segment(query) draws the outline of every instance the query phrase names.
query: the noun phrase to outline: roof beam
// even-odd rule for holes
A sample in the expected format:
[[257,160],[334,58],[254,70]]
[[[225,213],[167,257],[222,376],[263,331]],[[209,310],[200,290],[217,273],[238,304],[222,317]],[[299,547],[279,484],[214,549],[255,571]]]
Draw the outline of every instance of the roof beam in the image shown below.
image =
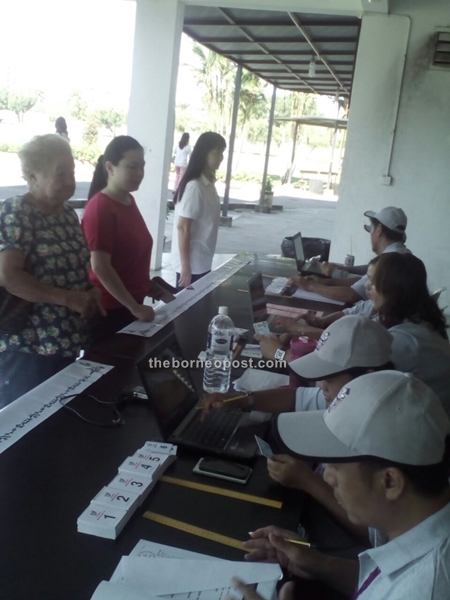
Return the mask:
[[327,68],[336,81],[340,85],[341,90],[345,91],[349,94],[349,89],[347,88],[328,62],[321,54],[314,42],[311,38],[307,30],[302,25],[297,15],[291,12],[290,11],[289,15],[293,22],[296,26],[305,39],[309,44],[316,55]]
[[278,58],[278,56],[268,50],[263,44],[256,42],[252,35],[244,28],[237,25],[235,21],[228,11],[220,7],[219,10],[229,22],[239,27],[239,28],[248,40],[256,44],[261,50],[265,54],[273,57],[275,61],[284,66],[286,70],[294,75],[301,83],[309,88],[313,93],[317,93],[314,87],[307,82],[302,79],[299,75],[295,74],[289,66],[284,64],[282,60]]
[[[258,44],[272,43],[299,44],[298,36],[294,37],[254,37],[254,42]],[[214,36],[212,37],[204,37],[198,38],[201,43],[247,43],[249,39],[244,39],[241,37],[222,37]],[[357,39],[353,37],[347,37],[345,38],[315,38],[313,42],[318,43],[326,44],[330,43],[336,43],[357,44]],[[299,43],[307,43],[302,41]]]
[[[313,27],[359,27],[359,23],[357,19],[353,18],[354,19],[342,19],[321,21],[321,20],[308,19],[303,21],[304,26]],[[241,19],[235,22],[239,25],[237,26],[252,27],[256,27],[260,26],[267,27],[293,27],[292,23],[285,20],[278,20],[274,19],[269,21]],[[207,19],[203,18],[192,18],[186,17],[184,21],[185,25],[190,26],[200,26],[205,27],[212,26],[216,27],[219,26],[229,27],[234,26],[232,23],[216,18]]]

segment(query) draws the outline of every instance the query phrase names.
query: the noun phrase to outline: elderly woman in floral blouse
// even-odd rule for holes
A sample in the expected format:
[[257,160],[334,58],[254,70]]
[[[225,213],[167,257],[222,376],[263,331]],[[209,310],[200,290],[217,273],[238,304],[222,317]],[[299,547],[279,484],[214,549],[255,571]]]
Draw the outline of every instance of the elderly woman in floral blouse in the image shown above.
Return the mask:
[[0,285],[13,295],[33,303],[23,329],[13,334],[0,331],[0,407],[5,406],[65,367],[76,359],[84,342],[83,321],[98,311],[103,312],[100,302],[98,289],[91,287],[88,276],[90,254],[82,233],[76,213],[66,202],[75,192],[74,163],[69,143],[58,135],[52,134],[36,137],[22,147],[19,153],[23,174],[30,190],[24,195],[8,199],[0,206]]

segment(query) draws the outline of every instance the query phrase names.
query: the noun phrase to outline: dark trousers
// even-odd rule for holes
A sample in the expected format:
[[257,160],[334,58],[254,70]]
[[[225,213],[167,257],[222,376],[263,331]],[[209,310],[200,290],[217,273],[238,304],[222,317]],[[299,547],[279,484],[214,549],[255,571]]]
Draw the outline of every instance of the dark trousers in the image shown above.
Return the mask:
[[5,351],[0,354],[0,408],[4,407],[43,382],[73,362],[76,358],[67,358],[56,355],[51,356],[47,356],[31,353]]
[[[193,274],[191,277],[191,283],[193,283],[197,281],[210,272],[211,271],[207,271],[207,272],[200,274]],[[185,288],[179,286],[180,273],[176,273],[176,291],[179,292]]]
[[104,339],[110,337],[137,319],[135,318],[127,308],[121,307],[122,308],[112,309],[107,311],[107,316],[105,317],[98,315],[92,318],[88,326],[88,340],[87,347],[90,348]]

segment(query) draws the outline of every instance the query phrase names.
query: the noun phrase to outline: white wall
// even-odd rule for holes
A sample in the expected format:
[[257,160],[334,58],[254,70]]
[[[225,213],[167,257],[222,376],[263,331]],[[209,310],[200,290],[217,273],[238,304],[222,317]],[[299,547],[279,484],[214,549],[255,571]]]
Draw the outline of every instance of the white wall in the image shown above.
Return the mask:
[[[350,112],[347,142],[341,184],[340,197],[332,242],[331,260],[341,260],[350,250],[350,242],[358,263],[363,263],[372,257],[368,236],[363,230],[364,210],[376,210],[389,205],[403,207],[408,217],[407,244],[415,254],[423,260],[428,270],[430,289],[450,284],[450,73],[429,69],[436,27],[450,26],[450,2],[446,0],[401,0],[393,3],[394,16],[364,16],[362,25]],[[386,172],[397,100],[397,90],[399,90],[398,118],[389,173]],[[392,175],[392,186],[382,185],[381,180],[384,175]],[[441,306],[450,305],[450,294],[448,290],[442,297]],[[400,73],[405,47],[407,51],[403,82]],[[409,42],[404,44],[410,24]]]

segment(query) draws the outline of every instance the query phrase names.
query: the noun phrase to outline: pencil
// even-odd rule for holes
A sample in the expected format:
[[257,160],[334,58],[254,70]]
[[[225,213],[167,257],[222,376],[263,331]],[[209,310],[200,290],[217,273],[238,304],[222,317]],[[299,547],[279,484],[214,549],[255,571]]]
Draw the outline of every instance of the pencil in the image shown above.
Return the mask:
[[286,538],[283,540],[294,544],[301,545],[308,547],[312,547],[311,543],[303,541]]
[[[248,394],[244,394],[230,398],[227,398],[221,401],[224,403],[225,403],[241,399],[248,397]],[[204,408],[204,406],[197,406],[196,409],[199,410]]]
[[[284,540],[285,541],[299,545],[303,545],[309,547],[314,547],[311,543],[299,540],[296,540],[288,538],[283,538]],[[254,532],[248,532],[249,535],[252,536]]]

